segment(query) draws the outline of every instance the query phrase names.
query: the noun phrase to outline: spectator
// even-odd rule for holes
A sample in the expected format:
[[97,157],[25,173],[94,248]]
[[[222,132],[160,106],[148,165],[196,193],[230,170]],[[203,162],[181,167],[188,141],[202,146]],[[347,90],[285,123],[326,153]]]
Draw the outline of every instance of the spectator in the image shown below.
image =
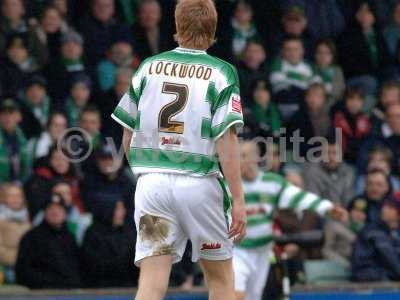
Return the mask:
[[32,138],[29,142],[28,146],[33,162],[48,155],[50,148],[55,145],[65,132],[67,128],[67,121],[66,117],[63,113],[59,112],[54,112],[49,116],[49,120],[47,126],[47,130],[42,132],[38,138]]
[[25,205],[24,193],[19,185],[7,183],[1,186],[0,189],[2,196],[0,207],[0,264],[6,268],[5,273],[7,282],[13,283],[15,275],[14,274],[14,268],[16,260],[20,241],[22,237],[30,228],[29,215]]
[[79,26],[84,38],[86,55],[89,65],[94,68],[100,60],[104,58],[108,49],[110,49],[113,39],[117,36],[121,36],[129,38],[129,30],[115,19],[115,9],[114,0],[94,0],[90,2],[90,13],[85,16]]
[[293,114],[297,111],[304,96],[304,93],[310,83],[318,80],[315,76],[313,69],[304,59],[304,48],[301,39],[291,37],[284,40],[282,51],[282,57],[277,59],[273,62],[270,79],[272,86],[272,90],[284,121],[288,121]]
[[375,27],[376,19],[367,2],[363,1],[357,10],[355,15],[356,19],[356,23],[354,27],[349,28],[340,36],[338,41],[339,61],[343,68],[348,84],[361,86],[368,95],[375,95],[378,86],[377,79],[383,78],[385,69],[390,62],[385,41],[383,36],[380,31]]
[[21,114],[15,102],[10,99],[5,99],[0,105],[0,183],[4,183],[10,181],[16,181],[23,182],[29,176],[30,170],[29,153],[28,155],[27,141],[22,131],[18,126],[21,120]]
[[40,135],[45,128],[49,118],[51,111],[51,100],[47,94],[47,82],[43,77],[39,76],[33,76],[29,81],[25,89],[25,93],[21,100],[21,111],[22,117],[21,128],[25,134],[28,138],[37,137]]
[[241,0],[236,5],[233,15],[231,23],[233,35],[232,41],[232,45],[233,53],[237,61],[241,59],[245,49],[248,41],[258,38],[258,33],[256,28],[253,22],[253,11],[251,6],[247,1]]
[[366,226],[360,233],[354,246],[352,258],[352,280],[357,281],[365,282],[372,281],[386,281],[390,280],[397,281],[400,279],[400,258],[398,254],[400,251],[399,234],[400,222],[400,199],[395,196],[390,196],[385,201],[379,218],[376,223],[372,223]]
[[116,157],[115,149],[109,144],[104,144],[99,147],[95,153],[95,157],[96,165],[94,170],[84,178],[81,184],[82,198],[85,202],[85,208],[90,212],[96,214],[98,210],[102,211],[102,202],[107,201],[114,201],[122,200],[128,210],[128,216],[131,216],[133,203],[133,193],[135,185],[127,175],[126,175],[121,167],[121,157]]
[[392,13],[392,24],[385,28],[384,32],[384,36],[388,47],[388,50],[392,58],[394,59],[396,55],[397,50],[400,37],[400,3],[398,2],[395,6]]
[[131,69],[122,68],[117,70],[116,75],[116,81],[114,85],[111,89],[107,91],[97,98],[99,107],[101,112],[102,120],[102,132],[103,136],[112,138],[117,148],[119,149],[122,139],[122,133],[119,124],[113,121],[110,117],[116,106],[125,93],[127,92],[131,83],[132,73]]
[[304,180],[303,173],[301,169],[295,165],[288,165],[290,166],[285,166],[283,172],[287,181],[296,186],[302,189],[304,189]]
[[266,62],[266,53],[264,47],[260,41],[254,40],[249,40],[244,50],[243,59],[239,62],[238,67],[239,77],[241,84],[241,90],[243,101],[243,106],[251,106],[250,101],[246,101],[246,99],[251,99],[253,95],[253,91],[251,89],[251,85],[257,80],[263,79],[267,79],[268,73],[268,68]]
[[116,287],[135,286],[138,278],[138,269],[132,265],[135,245],[134,232],[124,224],[127,213],[124,202],[118,201],[107,203],[103,203],[101,211],[97,211],[94,217],[94,223],[87,231],[82,248],[82,252],[84,269],[84,277],[89,287]]
[[87,74],[87,69],[83,60],[83,39],[79,34],[73,31],[68,31],[62,35],[61,40],[60,58],[47,65],[44,71],[49,83],[49,93],[54,101],[57,108],[59,109],[63,108],[65,98],[68,96],[68,91],[71,86],[73,78],[74,78],[78,75]]
[[46,197],[50,192],[52,187],[52,182],[56,180],[64,180],[71,186],[73,202],[83,212],[83,206],[80,199],[80,196],[78,180],[75,169],[70,162],[61,149],[60,149],[55,145],[50,148],[49,153],[41,162],[38,162],[38,166],[35,168],[34,173],[25,185],[25,190],[27,197],[28,208],[32,220],[40,210],[44,208]]
[[[381,146],[376,146],[369,152],[367,166],[367,173],[372,170],[379,170],[384,172],[390,179],[390,183],[394,191],[400,191],[400,180],[397,176],[392,173],[392,169],[394,162],[393,155],[389,149]],[[355,190],[357,195],[362,194],[365,189],[366,179],[365,174],[361,174],[363,175],[358,176],[355,186]]]
[[379,128],[385,120],[385,112],[388,107],[395,104],[400,104],[400,86],[399,82],[395,81],[387,81],[382,84],[379,96],[379,101],[371,113],[371,121],[374,127]]
[[35,61],[41,64],[41,56],[40,54],[43,49],[41,49],[39,41],[36,37],[32,29],[26,21],[24,17],[26,12],[23,0],[5,0],[1,2],[0,30],[0,52],[4,53],[6,47],[7,41],[11,36],[17,35],[23,38],[27,43],[27,47],[31,56],[34,57]]
[[342,32],[345,27],[345,20],[343,15],[338,5],[335,0],[312,0],[292,1],[282,1],[285,2],[291,2],[302,3],[305,10],[305,14],[307,19],[307,27],[310,35],[316,38],[322,38],[335,37]]
[[379,215],[382,207],[383,201],[386,198],[392,193],[392,187],[389,179],[385,172],[378,169],[372,169],[366,174],[365,181],[365,189],[364,193],[356,197],[356,199],[364,199],[367,203],[367,223],[375,222],[379,219]]
[[265,137],[272,136],[279,136],[281,127],[281,122],[280,115],[275,103],[272,102],[271,97],[270,91],[265,80],[257,80],[255,86],[252,90],[253,90],[253,98],[252,105],[251,109],[245,109],[245,119],[247,120],[246,129],[251,137],[261,136]]
[[69,127],[74,127],[78,126],[80,116],[83,110],[87,105],[90,99],[91,95],[91,91],[92,85],[91,81],[89,77],[83,74],[80,74],[75,76],[72,80],[71,84],[70,95],[67,99],[65,103],[65,109],[68,120]]
[[345,84],[343,74],[341,67],[335,64],[336,54],[336,48],[334,43],[330,40],[321,40],[316,44],[315,59],[315,66],[316,72],[323,82],[324,83],[326,92],[330,99],[330,105],[338,101],[342,96],[345,88]]
[[359,199],[357,198],[350,202],[349,208],[349,219],[346,224],[335,221],[329,220],[325,227],[325,243],[322,252],[324,257],[335,261],[347,267],[350,266],[350,260],[354,242],[356,239],[358,232],[360,232],[365,225],[367,216],[366,214],[367,206],[365,199]]
[[89,135],[91,146],[95,149],[100,145],[103,140],[101,133],[101,126],[102,128],[101,119],[101,114],[99,110],[96,106],[92,105],[87,105],[81,112],[79,119],[79,127],[86,131],[87,134]]
[[272,143],[266,146],[268,147],[265,150],[265,160],[261,162],[261,166],[263,166],[265,170],[271,172],[283,175],[284,163],[285,162],[281,160],[280,145],[276,144],[277,143]]
[[138,15],[138,22],[132,26],[132,31],[137,53],[140,59],[142,60],[152,55],[171,49],[174,44],[171,40],[170,33],[165,31],[165,28],[160,26],[161,16],[161,7],[157,0],[145,0],[140,3]]
[[41,15],[40,22],[35,30],[36,35],[41,44],[41,47],[45,50],[42,50],[44,57],[43,65],[56,62],[60,57],[60,51],[62,35],[69,30],[68,25],[62,17],[59,11],[56,7],[52,6],[46,6]]
[[16,265],[16,271],[17,283],[33,289],[51,289],[76,288],[81,286],[80,267],[78,247],[73,237],[68,231],[66,223],[66,207],[64,201],[60,195],[53,194],[46,203],[45,207],[44,220],[39,226],[35,227],[24,236],[21,242]]
[[368,135],[372,127],[368,117],[362,110],[364,101],[364,96],[361,90],[357,88],[349,88],[346,92],[344,99],[344,103],[339,103],[339,107],[333,115],[333,126],[337,129],[341,129],[342,141],[342,150],[346,161],[353,164],[356,162],[358,152],[362,144]]
[[31,76],[37,73],[39,67],[35,60],[29,54],[25,40],[19,36],[11,36],[8,40],[6,46],[6,57],[0,64],[0,96],[5,97],[14,97],[18,96],[20,91],[26,84]]
[[107,55],[108,57],[100,62],[97,68],[97,77],[101,91],[105,91],[110,89],[114,86],[117,70],[119,68],[129,68],[136,69],[139,65],[139,60],[133,52],[133,48],[129,42],[130,41],[120,40],[115,41]]
[[[381,145],[390,149],[395,157],[399,157],[400,145],[400,105],[396,104],[391,106],[386,109],[386,121],[378,128],[371,135],[362,145],[359,151],[358,160],[357,164],[360,172],[364,171],[367,162],[368,154],[372,148],[378,145]],[[394,168],[395,173],[398,174],[400,169],[398,160],[396,160]]]
[[[73,198],[71,187],[68,182],[61,179],[53,181],[52,184],[51,193],[58,194],[63,198],[66,208],[66,222],[68,230],[74,237],[78,245],[82,245],[84,235],[87,229],[92,221],[92,215],[85,213],[81,213],[79,208],[73,203]],[[41,224],[44,218],[44,211],[40,210],[36,215],[32,223],[35,227]]]
[[275,38],[273,41],[273,45],[272,55],[279,55],[280,50],[284,45],[285,40],[289,37],[297,38],[302,42],[304,49],[304,54],[307,59],[312,59],[312,55],[314,47],[315,38],[311,36],[307,28],[308,21],[304,10],[304,6],[300,5],[291,5],[284,9],[285,10],[282,19],[282,31],[276,33]]
[[6,40],[10,35],[24,33],[28,30],[28,26],[24,19],[25,11],[24,4],[22,0],[6,0],[1,2],[0,31],[0,50],[4,50]]
[[306,157],[309,150],[316,147],[320,146],[320,142],[317,141],[313,143],[311,139],[314,137],[324,137],[328,135],[331,125],[324,85],[319,83],[312,83],[306,91],[305,100],[305,105],[301,105],[299,110],[293,115],[288,124],[287,129],[287,135],[290,137],[294,137],[298,134],[305,141],[300,144],[300,154],[302,157]]
[[323,144],[322,149],[322,156],[323,160],[319,163],[307,163],[304,167],[305,189],[318,195],[324,198],[328,198],[337,203],[343,204],[341,206],[346,206],[353,196],[354,177],[354,173],[351,167],[342,161],[342,156],[340,146],[338,143],[332,140],[328,140],[329,144]]

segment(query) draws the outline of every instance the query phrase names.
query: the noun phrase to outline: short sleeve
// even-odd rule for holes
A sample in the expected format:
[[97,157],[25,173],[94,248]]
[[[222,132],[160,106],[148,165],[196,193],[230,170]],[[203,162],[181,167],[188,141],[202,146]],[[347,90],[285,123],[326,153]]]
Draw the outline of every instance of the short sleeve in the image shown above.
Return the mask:
[[146,85],[146,78],[143,74],[143,67],[146,63],[143,63],[133,77],[131,85],[128,92],[123,96],[111,116],[113,119],[124,127],[133,131],[135,127],[135,122],[138,112],[138,106],[139,100],[144,89]]
[[135,121],[137,114],[137,106],[136,102],[132,99],[128,92],[121,99],[111,116],[114,120],[124,127],[132,131],[134,130],[135,125]]
[[215,141],[222,136],[230,127],[234,126],[238,129],[243,126],[243,117],[242,110],[240,93],[238,85],[234,84],[229,86],[222,91],[219,95],[216,102],[215,110],[212,114],[212,119],[211,136]]

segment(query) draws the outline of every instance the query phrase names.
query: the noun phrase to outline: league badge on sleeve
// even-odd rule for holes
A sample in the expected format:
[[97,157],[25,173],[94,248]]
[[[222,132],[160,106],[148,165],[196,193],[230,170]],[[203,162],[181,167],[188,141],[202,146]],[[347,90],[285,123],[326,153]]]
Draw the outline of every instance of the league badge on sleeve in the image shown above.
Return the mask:
[[231,99],[231,103],[232,111],[236,113],[242,113],[241,99],[239,94],[233,94]]

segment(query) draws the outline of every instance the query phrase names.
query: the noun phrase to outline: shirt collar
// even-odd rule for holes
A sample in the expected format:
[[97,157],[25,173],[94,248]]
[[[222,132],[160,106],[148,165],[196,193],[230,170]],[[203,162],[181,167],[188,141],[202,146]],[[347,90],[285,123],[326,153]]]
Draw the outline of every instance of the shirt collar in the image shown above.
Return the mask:
[[207,52],[202,50],[192,49],[180,47],[178,47],[174,49],[174,51],[181,52],[181,53],[196,54],[207,54]]

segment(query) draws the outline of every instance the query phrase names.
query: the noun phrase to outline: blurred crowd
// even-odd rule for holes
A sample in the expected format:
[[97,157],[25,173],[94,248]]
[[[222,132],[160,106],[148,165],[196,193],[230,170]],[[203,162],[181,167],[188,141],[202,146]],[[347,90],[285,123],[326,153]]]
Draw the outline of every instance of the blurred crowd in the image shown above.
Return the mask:
[[[113,155],[120,150],[122,130],[109,116],[129,86],[132,75],[145,58],[177,46],[174,40],[174,0],[0,0],[0,263],[3,282],[23,284],[32,288],[54,288],[132,286],[136,284],[138,271],[133,265],[135,235],[132,217],[134,202],[135,180],[121,157]],[[217,41],[208,52],[234,64],[239,71],[245,124],[241,137],[245,139],[263,138],[275,142],[261,145],[261,168],[284,175],[293,184],[340,204],[349,210],[350,216],[347,224],[325,221],[309,212],[299,216],[289,211],[281,211],[275,217],[281,235],[316,230],[324,231],[324,241],[311,247],[292,247],[291,282],[302,280],[301,260],[326,258],[351,269],[351,280],[360,281],[400,280],[400,102],[400,0],[249,0],[216,0],[219,17]],[[67,155],[58,142],[69,128],[84,128],[84,141],[93,150],[85,160],[78,162]],[[198,267],[186,259],[174,267],[171,284],[188,289],[202,281]]]

